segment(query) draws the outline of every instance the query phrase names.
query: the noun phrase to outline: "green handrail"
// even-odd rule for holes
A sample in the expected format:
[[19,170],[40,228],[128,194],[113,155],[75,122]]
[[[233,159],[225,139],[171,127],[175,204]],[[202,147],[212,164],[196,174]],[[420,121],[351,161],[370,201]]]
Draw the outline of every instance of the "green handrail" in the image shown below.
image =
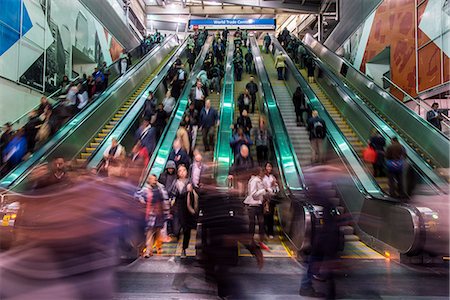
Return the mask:
[[149,164],[141,181],[140,186],[144,185],[149,175],[152,174],[159,176],[164,169],[165,166],[172,148],[172,144],[176,136],[176,134],[188,104],[190,89],[190,87],[194,85],[196,81],[197,75],[200,71],[207,53],[212,42],[212,37],[209,36],[202,48],[202,51],[196,62],[194,67],[190,75],[190,79],[186,82],[185,87],[173,111],[170,119],[170,123],[166,125],[164,132],[163,132],[152,156]]
[[183,52],[187,46],[187,38],[178,48],[163,65],[153,79],[148,87],[144,91],[138,101],[134,103],[118,123],[114,127],[104,139],[101,144],[93,154],[89,158],[88,170],[90,168],[98,167],[103,157],[103,153],[110,144],[113,137],[117,139],[120,144],[125,137],[129,132],[132,126],[138,119],[142,112],[146,100],[150,91],[156,91],[158,87],[163,81],[170,68],[171,68],[176,60]]
[[287,68],[291,71],[291,75],[295,78],[306,96],[307,103],[312,110],[316,110],[324,121],[325,121],[327,130],[327,137],[335,151],[340,157],[342,159],[346,161],[344,164],[350,173],[359,191],[365,194],[383,198],[388,198],[382,191],[375,180],[364,167],[364,163],[360,159],[360,158],[328,112],[322,104],[310,86],[297,69],[292,60],[276,39],[272,35],[273,45],[276,50],[280,51],[285,55],[286,59]]
[[228,43],[226,67],[222,90],[220,112],[220,120],[214,156],[215,167],[216,167],[215,173],[217,184],[221,186],[227,186],[227,178],[232,160],[232,151],[229,142],[232,135],[231,125],[233,124],[235,107],[234,100],[234,73],[233,60],[234,44],[231,39]]
[[[376,108],[387,119],[395,126],[397,132],[402,134],[406,142],[419,148],[437,167],[448,168],[450,163],[450,145],[448,137],[403,104],[387,92],[378,86],[357,69],[353,66],[321,44],[310,35],[306,35],[304,40],[307,50],[311,51],[324,62],[333,73],[342,80],[346,82],[345,87],[361,93],[365,99],[360,99],[356,94],[354,98],[369,104]],[[343,76],[341,72],[344,68],[348,69]]]

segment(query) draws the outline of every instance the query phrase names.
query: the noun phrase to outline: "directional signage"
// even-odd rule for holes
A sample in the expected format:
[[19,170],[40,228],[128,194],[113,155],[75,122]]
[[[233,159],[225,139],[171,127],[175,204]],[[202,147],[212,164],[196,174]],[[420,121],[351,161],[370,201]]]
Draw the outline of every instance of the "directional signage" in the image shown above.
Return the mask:
[[210,29],[223,29],[226,27],[229,29],[237,29],[237,27],[244,29],[276,29],[276,19],[190,19],[189,22],[189,27],[192,31],[196,27],[203,29],[203,28]]

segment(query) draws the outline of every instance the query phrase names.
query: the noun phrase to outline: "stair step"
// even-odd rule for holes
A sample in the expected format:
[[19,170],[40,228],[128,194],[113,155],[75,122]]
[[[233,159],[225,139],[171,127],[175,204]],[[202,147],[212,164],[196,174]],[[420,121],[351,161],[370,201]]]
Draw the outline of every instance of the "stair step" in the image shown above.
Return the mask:
[[347,242],[355,241],[359,241],[360,239],[359,237],[353,234],[349,235],[344,235],[344,240]]
[[84,150],[88,153],[91,153],[95,151],[97,149],[93,147],[88,147]]
[[343,225],[345,226],[340,226],[339,230],[341,230],[339,231],[345,235],[345,236],[350,235],[348,236],[354,235],[354,227],[353,227],[349,225]]
[[96,148],[101,144],[96,142],[95,142],[91,142],[90,145],[92,148]]
[[100,143],[105,139],[101,137],[97,137],[93,139],[96,141],[94,142]]
[[84,152],[82,153],[81,154],[81,158],[88,158],[91,154],[92,153],[88,153]]

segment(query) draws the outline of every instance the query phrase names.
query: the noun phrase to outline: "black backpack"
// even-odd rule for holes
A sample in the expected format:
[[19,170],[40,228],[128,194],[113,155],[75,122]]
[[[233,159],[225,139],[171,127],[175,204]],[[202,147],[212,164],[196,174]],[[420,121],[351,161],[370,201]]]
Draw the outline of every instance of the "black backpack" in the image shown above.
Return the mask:
[[313,134],[315,138],[317,138],[321,139],[325,138],[326,133],[322,121],[318,120],[314,122],[313,127]]

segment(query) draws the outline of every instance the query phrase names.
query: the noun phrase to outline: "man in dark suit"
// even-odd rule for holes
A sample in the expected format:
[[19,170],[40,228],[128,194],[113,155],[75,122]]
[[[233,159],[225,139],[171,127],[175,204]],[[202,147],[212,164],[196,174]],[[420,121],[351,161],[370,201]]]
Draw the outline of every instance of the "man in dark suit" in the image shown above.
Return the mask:
[[155,148],[156,144],[156,138],[157,132],[156,128],[151,126],[149,121],[148,119],[144,119],[141,126],[137,130],[135,135],[136,141],[140,141],[141,145],[142,145],[147,148],[148,154],[151,156]]
[[189,98],[191,102],[194,102],[195,108],[197,111],[201,111],[205,104],[205,99],[208,95],[207,93],[207,89],[204,88],[200,80],[197,80],[196,85],[196,86],[192,88],[190,93]]
[[432,110],[428,111],[426,117],[427,121],[440,130],[442,130],[442,128],[441,124],[442,118],[441,114],[438,109],[439,108],[439,104],[437,103],[433,103],[432,106]]
[[188,155],[186,151],[182,149],[181,144],[182,146],[181,140],[177,138],[178,139],[175,139],[173,143],[173,147],[171,152],[169,155],[168,160],[174,161],[177,168],[178,170],[178,166],[182,164],[186,166],[187,169],[189,169],[190,160]]
[[205,151],[209,151],[212,149],[209,147],[214,147],[214,142],[215,126],[219,124],[219,119],[217,111],[212,107],[209,99],[205,102],[205,107],[201,109],[200,118],[200,128],[202,131],[202,135]]

